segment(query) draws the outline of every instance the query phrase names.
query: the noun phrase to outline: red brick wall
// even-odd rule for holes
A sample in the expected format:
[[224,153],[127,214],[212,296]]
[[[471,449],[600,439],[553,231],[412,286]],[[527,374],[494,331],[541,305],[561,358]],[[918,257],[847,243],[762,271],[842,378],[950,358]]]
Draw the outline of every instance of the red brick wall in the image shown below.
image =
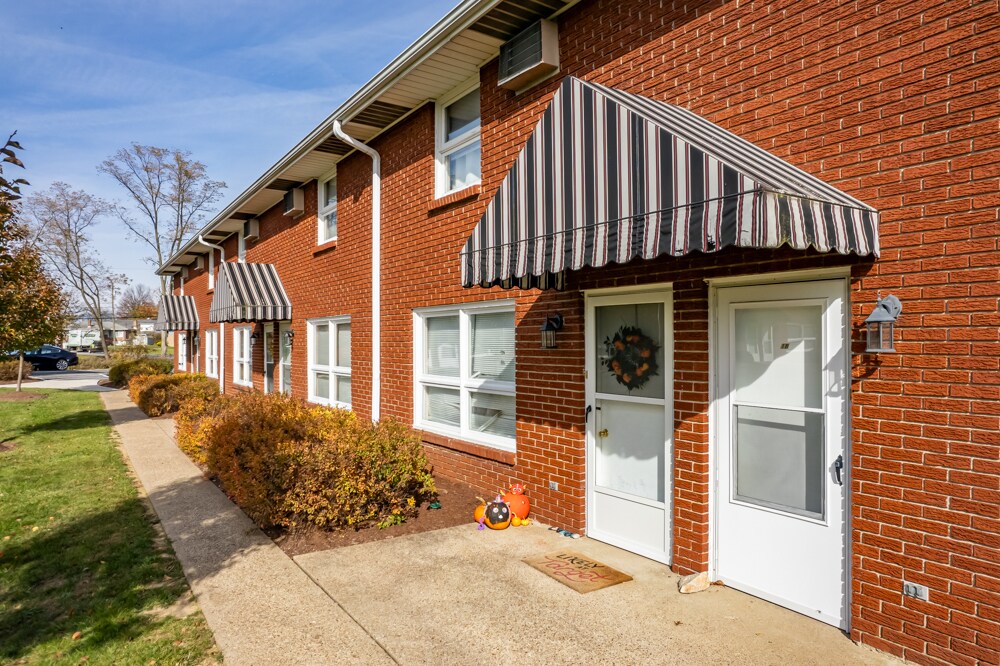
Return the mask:
[[[684,106],[881,210],[882,257],[877,261],[811,252],[727,250],[713,255],[661,259],[573,274],[567,291],[546,293],[460,288],[458,254],[558,84],[556,78],[517,96],[496,86],[496,62],[482,69],[483,184],[445,202],[433,200],[433,105],[419,109],[372,144],[383,155],[382,414],[413,422],[412,308],[498,298],[516,298],[518,441],[517,456],[429,435],[427,448],[438,472],[470,481],[487,493],[516,480],[526,483],[540,519],[578,531],[585,530],[583,289],[672,281],[675,301],[674,568],[680,572],[705,570],[708,562],[708,277],[850,264],[854,348],[852,392],[852,638],[921,663],[996,662],[1000,632],[1000,261],[997,244],[1000,197],[1000,34],[995,3],[912,0],[820,3],[813,1],[675,3],[662,8],[640,0],[583,1],[560,17],[561,72]],[[354,406],[363,417],[370,414],[370,223],[370,159],[352,154],[338,168],[340,239],[334,249],[316,250],[315,183],[306,186],[306,215],[292,222],[273,209],[261,218],[261,239],[248,248],[248,260],[275,263],[294,305],[293,383],[295,395],[306,395],[306,318],[347,314],[352,317]],[[897,294],[904,302],[897,354],[864,355],[859,330],[879,291]],[[546,315],[559,311],[567,318],[556,350],[538,350],[538,327]],[[930,603],[901,597],[903,578],[931,587]],[[227,325],[226,374],[231,373],[231,326]],[[199,296],[199,312],[207,323],[207,296]],[[194,295],[201,276],[194,274],[185,291]],[[258,345],[255,372],[262,367]]]

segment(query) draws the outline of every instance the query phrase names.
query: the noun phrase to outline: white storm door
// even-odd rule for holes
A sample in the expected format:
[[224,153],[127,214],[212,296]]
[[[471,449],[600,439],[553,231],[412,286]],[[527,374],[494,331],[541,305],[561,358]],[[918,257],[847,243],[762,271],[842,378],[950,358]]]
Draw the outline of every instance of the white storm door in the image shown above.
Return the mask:
[[846,630],[847,622],[846,470],[841,469],[846,455],[845,398],[850,387],[845,346],[844,280],[835,280],[719,289],[717,293],[717,401],[715,577],[726,584]]
[[291,394],[291,375],[292,353],[291,322],[283,322],[278,326],[279,346],[280,384],[278,389],[285,394]]
[[667,564],[671,560],[671,467],[673,423],[672,390],[672,293],[663,292],[587,298],[587,532],[588,536]]
[[263,326],[263,346],[264,368],[264,393],[270,393],[274,391],[274,380],[275,360],[273,347],[274,329],[278,324],[265,323]]

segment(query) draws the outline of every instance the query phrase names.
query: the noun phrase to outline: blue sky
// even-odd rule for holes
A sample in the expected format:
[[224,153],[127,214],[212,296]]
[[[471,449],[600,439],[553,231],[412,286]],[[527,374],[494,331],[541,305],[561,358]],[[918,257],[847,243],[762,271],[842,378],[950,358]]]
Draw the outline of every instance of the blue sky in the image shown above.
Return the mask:
[[[244,189],[347,98],[454,6],[458,0],[375,0],[370,2],[275,0],[87,0],[83,2],[44,0],[0,0],[0,16],[3,20],[4,64],[0,72],[0,129],[4,136],[17,129],[32,193],[60,180],[107,200],[125,200],[114,182],[95,170],[100,161],[133,142],[188,150],[207,166],[210,176],[229,184],[223,204]],[[139,244],[125,239],[123,226],[108,218],[94,237],[105,263],[152,287],[157,282]]]

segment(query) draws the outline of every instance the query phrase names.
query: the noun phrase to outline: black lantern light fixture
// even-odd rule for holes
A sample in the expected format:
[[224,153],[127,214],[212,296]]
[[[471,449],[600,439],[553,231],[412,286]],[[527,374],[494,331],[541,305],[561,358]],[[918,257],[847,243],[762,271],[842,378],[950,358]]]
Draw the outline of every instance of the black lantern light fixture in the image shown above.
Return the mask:
[[294,338],[294,332],[290,329],[284,332],[285,341],[288,346],[292,345]]
[[200,337],[198,332],[194,332],[192,339],[193,347],[196,354],[198,353],[200,342]]
[[250,344],[252,348],[255,347],[256,344],[258,340],[258,336],[256,332],[253,332],[250,337]]
[[547,316],[544,323],[540,326],[541,340],[541,348],[546,349],[553,349],[557,347],[556,340],[556,332],[563,328],[563,319],[562,315],[558,313],[552,316]]
[[879,293],[878,300],[873,311],[865,321],[867,337],[866,344],[866,352],[872,353],[896,351],[894,347],[894,329],[895,323],[902,309],[902,305],[899,299],[891,294],[883,299]]

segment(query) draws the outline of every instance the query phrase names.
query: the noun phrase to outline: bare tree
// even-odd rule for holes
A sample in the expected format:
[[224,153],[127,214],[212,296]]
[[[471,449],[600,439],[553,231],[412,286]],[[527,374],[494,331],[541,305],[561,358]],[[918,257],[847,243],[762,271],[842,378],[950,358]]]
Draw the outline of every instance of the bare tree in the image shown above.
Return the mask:
[[[146,260],[157,267],[178,251],[197,229],[213,204],[220,199],[225,182],[210,180],[203,163],[191,159],[191,152],[134,144],[129,148],[122,148],[99,165],[98,170],[114,178],[127,192],[132,208],[116,207],[114,211],[133,237],[148,246],[153,255]],[[167,277],[160,276],[161,295],[168,293]]]
[[119,302],[117,313],[121,318],[136,319],[144,319],[156,317],[158,310],[156,295],[152,289],[143,284],[135,283],[130,285],[122,292]]
[[92,247],[90,233],[101,217],[107,214],[110,208],[106,202],[81,190],[72,190],[67,183],[55,182],[47,191],[34,194],[27,200],[26,208],[38,239],[38,246],[47,263],[80,300],[88,313],[96,322],[99,329],[102,349],[106,355],[107,350],[104,333],[104,314],[102,304],[103,289],[107,282],[108,270],[97,258]]
[[[120,206],[114,208],[115,213],[135,239],[149,246],[154,254],[147,260],[157,267],[163,264],[164,260],[175,254],[197,229],[210,208],[221,196],[226,183],[209,179],[203,163],[192,160],[190,152],[133,143],[130,148],[122,148],[99,165],[98,171],[111,176],[127,191],[134,210]],[[160,275],[160,291],[162,295],[168,294],[168,278]],[[166,355],[166,331],[161,333],[161,355]]]

